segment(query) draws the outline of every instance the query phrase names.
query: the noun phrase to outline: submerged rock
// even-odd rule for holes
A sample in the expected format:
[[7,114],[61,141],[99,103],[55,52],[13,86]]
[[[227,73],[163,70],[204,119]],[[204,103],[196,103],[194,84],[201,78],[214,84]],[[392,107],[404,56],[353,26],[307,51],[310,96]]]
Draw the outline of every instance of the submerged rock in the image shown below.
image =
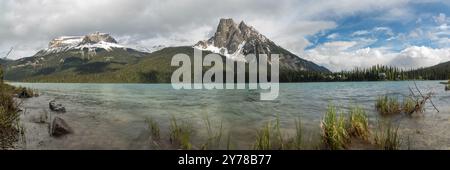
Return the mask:
[[52,136],[56,137],[60,137],[67,134],[73,133],[73,131],[71,127],[65,122],[65,120],[59,117],[55,117],[52,123],[50,134]]
[[66,111],[65,107],[63,106],[61,106],[63,105],[55,102],[57,101],[53,100],[49,102],[49,106],[50,110],[57,112],[65,113]]

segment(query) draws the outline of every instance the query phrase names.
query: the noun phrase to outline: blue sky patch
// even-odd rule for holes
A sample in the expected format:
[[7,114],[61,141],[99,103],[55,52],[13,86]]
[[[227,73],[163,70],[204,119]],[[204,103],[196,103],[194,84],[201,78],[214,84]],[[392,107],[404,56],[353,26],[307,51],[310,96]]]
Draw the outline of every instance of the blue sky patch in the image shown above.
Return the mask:
[[411,46],[424,46],[432,48],[442,48],[449,47],[448,39],[450,38],[450,5],[440,2],[423,2],[419,3],[410,3],[401,9],[393,9],[400,11],[400,16],[390,16],[388,10],[377,10],[369,12],[361,12],[340,18],[328,18],[336,23],[336,28],[325,30],[311,36],[306,37],[311,43],[305,50],[313,49],[328,42],[341,41],[352,41],[357,43],[356,48],[386,48],[395,51],[400,51]]

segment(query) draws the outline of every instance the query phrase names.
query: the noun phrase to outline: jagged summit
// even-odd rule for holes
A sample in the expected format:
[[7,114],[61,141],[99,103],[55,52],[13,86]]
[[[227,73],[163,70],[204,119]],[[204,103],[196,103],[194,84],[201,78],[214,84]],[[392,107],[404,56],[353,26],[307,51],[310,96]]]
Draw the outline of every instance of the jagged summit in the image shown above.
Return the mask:
[[221,19],[217,28],[217,30],[213,37],[208,40],[198,42],[194,47],[199,49],[212,51],[223,55],[236,60],[242,60],[244,55],[254,52],[258,49],[258,52],[269,53],[269,43],[274,44],[271,41],[257,31],[253,27],[246,25],[242,20],[238,25],[231,19]]
[[46,49],[40,51],[36,54],[37,56],[48,55],[48,54],[62,52],[72,50],[79,50],[91,52],[98,49],[102,49],[110,51],[114,48],[126,48],[123,46],[119,45],[115,39],[111,36],[106,33],[95,32],[97,33],[94,33],[82,36],[62,36],[54,39],[49,42],[49,47]]
[[192,47],[202,50],[205,50],[220,54],[230,59],[238,61],[245,61],[245,55],[250,54],[266,54],[269,56],[272,54],[280,54],[280,67],[286,69],[312,71],[329,72],[329,70],[316,64],[301,58],[277,45],[265,36],[261,34],[253,27],[248,25],[242,20],[238,25],[232,19],[228,18],[229,19],[220,19],[217,29],[214,35],[209,40],[200,41]]

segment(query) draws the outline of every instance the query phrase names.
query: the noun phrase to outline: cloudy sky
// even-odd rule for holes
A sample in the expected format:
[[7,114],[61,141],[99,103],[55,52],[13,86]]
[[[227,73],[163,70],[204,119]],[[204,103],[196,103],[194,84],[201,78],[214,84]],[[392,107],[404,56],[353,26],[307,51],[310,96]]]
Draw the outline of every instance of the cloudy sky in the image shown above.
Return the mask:
[[132,47],[151,47],[157,45],[175,46],[182,45],[192,45],[201,40],[206,39],[213,34],[220,18],[232,18],[237,22],[243,20],[280,45],[302,57],[327,67],[334,71],[349,69],[356,67],[366,67],[376,64],[394,65],[405,68],[413,68],[433,65],[450,60],[450,1],[422,0],[333,0],[222,0],[218,1],[204,0],[60,0],[0,0],[0,56],[5,55],[11,46],[15,49],[9,58],[14,59],[30,56],[46,46],[51,39],[64,35],[83,35],[97,31],[110,33],[122,44]]

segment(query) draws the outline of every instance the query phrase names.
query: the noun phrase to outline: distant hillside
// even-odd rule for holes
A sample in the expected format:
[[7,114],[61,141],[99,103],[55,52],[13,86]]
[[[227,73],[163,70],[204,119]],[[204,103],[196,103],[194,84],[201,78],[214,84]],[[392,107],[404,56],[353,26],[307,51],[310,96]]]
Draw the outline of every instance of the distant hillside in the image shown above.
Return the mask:
[[434,80],[443,80],[450,79],[450,61],[443,63],[434,66],[423,68],[422,68],[415,70],[409,71],[410,74],[416,75],[416,77],[419,77],[423,79]]
[[37,56],[24,58],[14,61],[8,62],[5,71],[5,79],[12,81],[20,81],[37,80],[42,77],[51,77],[57,75],[71,76],[78,75],[84,75],[97,74],[116,71],[128,65],[134,64],[138,62],[139,58],[140,58],[147,54],[131,50],[115,49],[108,51],[100,49],[96,49],[96,55],[88,57],[84,56],[77,51],[71,50],[68,51],[41,56]]
[[52,74],[42,74],[28,77],[24,79],[24,81],[35,82],[86,82],[109,83],[166,83],[170,82],[171,74],[177,68],[172,68],[170,65],[172,56],[179,53],[193,54],[193,49],[190,47],[168,47],[150,54],[146,54],[140,57],[133,57],[127,56],[128,62],[105,62],[103,61],[93,62],[87,65],[82,65],[74,68],[51,73]]

